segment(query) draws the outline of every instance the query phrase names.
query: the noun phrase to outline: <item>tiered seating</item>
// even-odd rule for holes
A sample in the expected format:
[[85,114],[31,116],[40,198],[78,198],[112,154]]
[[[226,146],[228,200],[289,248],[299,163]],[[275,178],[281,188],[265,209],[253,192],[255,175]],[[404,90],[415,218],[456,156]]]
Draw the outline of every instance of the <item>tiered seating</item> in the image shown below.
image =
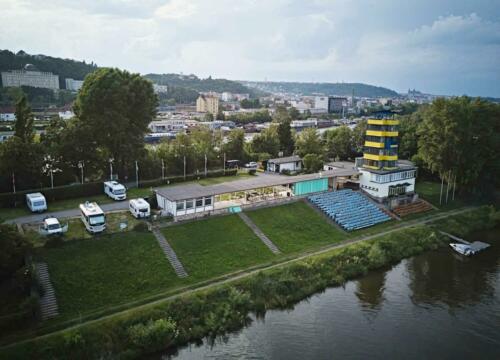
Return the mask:
[[363,195],[349,189],[323,193],[309,196],[308,199],[329,217],[346,230],[350,231],[367,227],[390,220],[390,217]]
[[402,217],[412,214],[428,211],[432,210],[434,208],[428,202],[418,199],[420,200],[415,201],[415,202],[399,206],[393,209],[393,212],[399,216]]

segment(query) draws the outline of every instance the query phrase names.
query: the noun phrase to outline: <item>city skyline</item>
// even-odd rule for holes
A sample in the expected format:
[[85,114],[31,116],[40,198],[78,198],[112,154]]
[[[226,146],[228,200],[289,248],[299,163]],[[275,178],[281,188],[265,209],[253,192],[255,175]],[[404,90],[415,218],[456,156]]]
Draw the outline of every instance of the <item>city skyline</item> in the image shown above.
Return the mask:
[[434,4],[427,0],[412,4],[389,1],[361,1],[354,4],[344,1],[316,1],[306,4],[296,1],[241,1],[235,4],[225,0],[213,2],[171,0],[167,1],[150,0],[139,3],[128,1],[87,2],[83,8],[79,2],[54,0],[44,2],[0,0],[3,10],[0,16],[0,42],[5,49],[95,62],[100,66],[111,66],[142,73],[181,73],[237,80],[321,82],[359,82],[382,86],[402,92],[411,87],[432,94],[500,97],[498,61],[500,57],[500,9],[489,1],[444,1]]

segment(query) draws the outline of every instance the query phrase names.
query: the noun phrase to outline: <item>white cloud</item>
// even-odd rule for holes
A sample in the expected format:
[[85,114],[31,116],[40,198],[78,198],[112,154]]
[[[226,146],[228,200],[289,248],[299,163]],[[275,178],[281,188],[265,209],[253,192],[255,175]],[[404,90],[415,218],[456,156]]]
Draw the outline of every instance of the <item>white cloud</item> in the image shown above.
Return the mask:
[[[345,0],[318,0],[307,2],[296,0],[213,0],[142,0],[91,0],[83,2],[74,0],[49,0],[42,2],[31,0],[0,0],[0,45],[5,48],[94,61],[103,66],[116,66],[139,72],[182,72],[238,79],[267,79],[313,81],[355,81],[372,83],[402,90],[411,87],[441,93],[500,94],[498,83],[500,78],[497,62],[500,57],[500,22],[497,13],[480,11],[488,1],[478,0],[474,11],[456,14],[444,13],[430,0],[422,0],[406,14],[400,10],[406,6],[395,0],[356,2]],[[462,3],[444,0],[449,11],[463,8]],[[399,11],[397,19],[386,11],[397,7]]]

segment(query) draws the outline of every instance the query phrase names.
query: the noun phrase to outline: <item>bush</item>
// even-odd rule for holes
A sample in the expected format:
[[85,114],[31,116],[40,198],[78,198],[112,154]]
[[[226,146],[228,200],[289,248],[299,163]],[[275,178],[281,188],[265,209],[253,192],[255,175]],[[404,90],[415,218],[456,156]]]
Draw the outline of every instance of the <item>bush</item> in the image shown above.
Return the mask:
[[144,351],[149,353],[158,351],[166,348],[171,345],[178,334],[176,323],[169,318],[166,319],[150,320],[146,323],[141,323],[128,327],[127,332],[131,343],[136,347],[140,348]]

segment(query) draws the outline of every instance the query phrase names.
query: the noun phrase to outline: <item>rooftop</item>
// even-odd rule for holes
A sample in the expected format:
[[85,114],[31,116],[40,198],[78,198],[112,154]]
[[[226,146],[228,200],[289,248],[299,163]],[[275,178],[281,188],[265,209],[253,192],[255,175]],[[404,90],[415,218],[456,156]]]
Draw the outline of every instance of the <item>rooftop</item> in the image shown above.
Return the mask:
[[299,161],[303,160],[297,155],[294,155],[292,156],[285,157],[270,159],[269,158],[268,163],[272,163],[279,164],[293,162]]
[[156,193],[172,201],[175,201],[222,194],[249,190],[266,187],[283,185],[296,183],[302,181],[340,176],[351,176],[359,173],[354,169],[336,169],[338,170],[324,171],[319,173],[290,176],[264,174],[241,180],[227,182],[213,185],[205,186],[195,183],[170,186],[155,189]]

